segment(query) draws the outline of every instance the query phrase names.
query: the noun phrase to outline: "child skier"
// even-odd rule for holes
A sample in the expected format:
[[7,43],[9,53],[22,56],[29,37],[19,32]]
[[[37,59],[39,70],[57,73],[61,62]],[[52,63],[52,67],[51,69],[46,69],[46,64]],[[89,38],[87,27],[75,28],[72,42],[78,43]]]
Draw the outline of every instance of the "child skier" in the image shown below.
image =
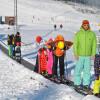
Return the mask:
[[58,77],[57,71],[58,67],[57,69],[58,65],[58,60],[59,62],[60,76],[60,80],[61,82],[65,81],[64,74],[64,60],[65,54],[66,46],[64,42],[65,41],[63,36],[62,35],[58,35],[55,40],[54,43],[55,41],[54,55],[54,64],[53,68],[54,72],[53,71],[55,81],[59,82]]
[[45,47],[41,48],[40,48],[38,52],[38,73],[39,73],[45,76],[47,73],[47,51]]
[[100,42],[99,40],[98,49],[98,54],[95,55],[94,66],[95,78],[96,78],[94,84],[93,91],[94,95],[100,98]]
[[35,39],[37,47],[38,47],[38,50],[36,58],[36,63],[34,69],[34,71],[38,73],[39,71],[38,72],[39,68],[39,58],[38,54],[42,52],[41,51],[43,47],[40,45],[43,43],[42,38],[41,36],[36,36],[36,39]]
[[48,78],[52,78],[52,73],[53,61],[53,48],[52,44],[53,40],[52,39],[48,39],[50,40],[46,43],[47,47],[47,66]]
[[15,55],[15,37],[13,33],[12,36],[12,41],[13,53],[12,54],[14,59]]
[[17,32],[15,36],[15,58],[20,64],[21,62],[21,37],[19,32]]
[[19,32],[17,32],[15,36],[15,45],[17,46],[21,46],[21,37]]
[[12,35],[8,35],[8,41],[7,39],[8,45],[8,53],[10,57],[13,57],[13,47],[12,42],[13,38]]
[[98,96],[100,99],[100,55],[96,55],[94,63],[95,75],[96,79],[94,83],[93,91],[94,95]]

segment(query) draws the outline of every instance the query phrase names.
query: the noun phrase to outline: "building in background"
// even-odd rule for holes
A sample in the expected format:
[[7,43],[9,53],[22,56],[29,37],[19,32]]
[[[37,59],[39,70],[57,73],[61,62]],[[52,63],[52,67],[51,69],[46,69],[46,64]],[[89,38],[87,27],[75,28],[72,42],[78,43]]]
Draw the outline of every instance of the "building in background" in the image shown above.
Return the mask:
[[15,17],[13,16],[5,16],[5,24],[11,25],[15,25]]

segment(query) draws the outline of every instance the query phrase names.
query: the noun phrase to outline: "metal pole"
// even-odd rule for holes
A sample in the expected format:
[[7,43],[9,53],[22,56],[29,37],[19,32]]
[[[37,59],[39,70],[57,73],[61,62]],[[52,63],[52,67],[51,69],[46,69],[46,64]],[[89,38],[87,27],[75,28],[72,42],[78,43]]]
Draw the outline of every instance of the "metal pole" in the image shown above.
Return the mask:
[[16,18],[15,16],[16,22],[15,20],[16,24],[16,34],[18,30],[18,20],[17,9],[17,0],[16,1],[16,16],[15,14]]
[[[16,33],[15,24],[16,23],[16,19],[15,18],[14,29],[14,35]],[[14,1],[14,18],[16,14],[15,11],[15,7],[16,3],[15,5],[15,0]]]
[[14,13],[15,21],[14,30],[14,34],[16,34],[18,30],[18,20],[17,7],[17,0],[14,0]]

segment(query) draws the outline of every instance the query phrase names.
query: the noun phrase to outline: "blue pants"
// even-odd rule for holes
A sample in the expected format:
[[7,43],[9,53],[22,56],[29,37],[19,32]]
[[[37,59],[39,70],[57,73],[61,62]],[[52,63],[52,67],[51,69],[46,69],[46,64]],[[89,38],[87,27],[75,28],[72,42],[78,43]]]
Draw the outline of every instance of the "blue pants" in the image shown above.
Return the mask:
[[[77,85],[81,85],[83,79],[83,85],[89,85],[90,83],[90,79],[91,75],[90,70],[91,72],[91,61],[90,57],[80,56],[79,59],[76,64],[74,76],[74,84]],[[81,75],[82,73],[83,71],[83,75]]]

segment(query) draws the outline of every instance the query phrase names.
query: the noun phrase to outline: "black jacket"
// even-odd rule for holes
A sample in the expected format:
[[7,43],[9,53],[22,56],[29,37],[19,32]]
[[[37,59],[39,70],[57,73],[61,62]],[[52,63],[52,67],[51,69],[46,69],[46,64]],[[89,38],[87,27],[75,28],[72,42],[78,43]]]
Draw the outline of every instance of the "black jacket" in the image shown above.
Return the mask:
[[13,36],[12,35],[8,35],[8,41],[7,39],[8,45],[12,45],[13,43],[12,44],[13,38]]

